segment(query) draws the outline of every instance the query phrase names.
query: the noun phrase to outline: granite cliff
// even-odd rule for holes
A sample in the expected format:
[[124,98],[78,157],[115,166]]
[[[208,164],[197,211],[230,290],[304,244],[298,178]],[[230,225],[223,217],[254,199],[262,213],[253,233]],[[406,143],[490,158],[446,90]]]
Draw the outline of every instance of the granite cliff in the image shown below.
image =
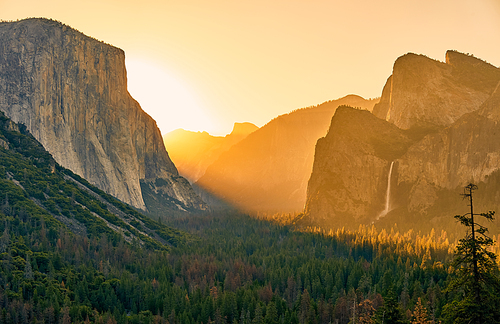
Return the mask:
[[460,191],[461,187],[470,182],[483,186],[487,185],[491,192],[482,194],[490,197],[484,201],[485,208],[499,210],[500,202],[498,178],[500,171],[500,91],[498,86],[489,99],[485,101],[478,110],[463,116],[450,126],[436,133],[428,135],[409,149],[407,153],[398,160],[396,188],[401,188],[400,192],[407,192],[407,198],[403,197],[399,204],[405,206],[406,212],[424,215],[430,210],[432,211],[444,192],[451,191]]
[[378,99],[367,100],[355,95],[350,95],[343,98],[326,102],[318,106],[295,110],[290,113],[277,117],[233,146],[208,167],[204,175],[195,184],[203,198],[208,197],[208,193],[238,208],[252,212],[301,212],[306,199],[307,182],[311,174],[314,156],[314,147],[317,140],[326,134],[330,121],[338,106],[347,104],[371,111]]
[[331,121],[331,125],[327,135],[318,140],[312,173],[308,184],[307,195],[307,201],[304,212],[307,216],[307,224],[321,225],[327,227],[351,227],[361,223],[368,223],[380,216],[384,209],[385,197],[385,190],[388,184],[388,174],[391,168],[391,162],[403,155],[414,141],[408,132],[376,117],[369,112],[346,106],[338,108]]
[[450,125],[463,115],[476,110],[491,94],[500,79],[500,70],[493,66],[477,58],[454,51],[447,51],[445,63],[424,56],[410,53],[400,57],[395,62],[392,75],[388,79],[382,93],[381,102],[374,107],[373,112],[377,117],[384,119],[403,129],[408,129],[412,127],[429,128],[435,128]]
[[[180,181],[177,170],[166,152],[160,132],[155,122],[128,93],[124,51],[91,38],[61,23],[45,19],[28,19],[17,22],[0,22],[0,109],[14,121],[26,125],[28,130],[53,156],[58,163],[79,175],[106,192],[135,207],[146,210],[141,184],[163,193],[171,199],[164,204],[171,209],[191,209],[196,210],[205,208],[204,204],[185,181]],[[172,188],[156,187],[158,178],[172,184]]]
[[[396,61],[393,74],[384,87],[380,103],[374,107],[373,115],[347,108],[338,109],[332,121],[328,135],[317,142],[313,172],[308,185],[307,200],[303,215],[297,219],[297,224],[327,227],[345,227],[355,229],[361,224],[375,223],[383,227],[390,227],[397,223],[400,228],[429,230],[433,228],[446,229],[454,226],[453,215],[463,213],[464,208],[459,202],[459,195],[467,183],[474,182],[482,190],[477,207],[489,210],[500,210],[500,69],[471,56],[449,51],[446,56],[446,63],[441,63],[420,55],[408,54]],[[496,223],[491,229],[498,231]]]

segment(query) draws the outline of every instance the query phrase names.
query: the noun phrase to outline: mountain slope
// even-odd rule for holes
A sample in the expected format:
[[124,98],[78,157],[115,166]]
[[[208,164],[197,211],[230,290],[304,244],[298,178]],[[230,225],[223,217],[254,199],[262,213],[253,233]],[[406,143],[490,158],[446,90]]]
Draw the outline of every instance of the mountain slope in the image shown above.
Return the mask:
[[157,223],[109,195],[91,185],[83,179],[58,165],[49,153],[29,133],[24,125],[14,123],[0,112],[0,183],[0,193],[3,215],[14,217],[28,218],[32,221],[45,223],[49,239],[57,236],[59,231],[69,231],[79,235],[98,238],[104,235],[113,241],[123,240],[131,243],[134,241],[150,248],[166,250],[169,245],[174,245],[185,240],[184,235],[178,231]]
[[179,184],[171,197],[177,204],[166,203],[166,210],[177,209],[176,204],[185,209],[199,210],[204,208],[204,204],[187,184],[177,182],[178,172],[165,150],[161,136],[154,120],[141,109],[139,104],[128,94],[124,51],[86,36],[73,29],[58,22],[42,19],[28,19],[17,22],[0,22],[0,110],[15,121],[25,124],[28,130],[54,157],[56,161],[106,192],[135,207],[146,210],[141,187],[141,183],[161,192],[166,190],[155,187],[156,179]]
[[340,99],[327,102],[317,106],[297,110],[288,114],[277,117],[253,133],[224,153],[207,170],[204,176],[199,179],[196,183],[200,190],[204,190],[230,204],[246,211],[281,212],[293,212],[302,210],[305,202],[307,183],[311,173],[314,155],[314,146],[317,140],[327,132],[331,118],[339,105],[348,104],[370,110],[378,100],[367,100],[355,95],[351,95]]
[[250,123],[235,123],[232,132],[224,137],[210,135],[206,132],[193,132],[180,129],[168,133],[163,136],[163,140],[170,157],[175,164],[180,174],[193,183],[197,181],[205,172],[209,165],[216,161],[220,155],[228,150],[234,145],[258,129],[258,127]]

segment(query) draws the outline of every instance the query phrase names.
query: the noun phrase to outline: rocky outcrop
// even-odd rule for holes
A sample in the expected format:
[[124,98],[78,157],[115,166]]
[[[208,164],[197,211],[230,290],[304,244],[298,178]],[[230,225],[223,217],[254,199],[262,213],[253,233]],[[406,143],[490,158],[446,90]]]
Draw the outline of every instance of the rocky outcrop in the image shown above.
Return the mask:
[[[482,105],[480,109],[470,114],[466,114],[449,127],[437,133],[429,135],[408,150],[398,163],[398,185],[410,188],[407,206],[409,212],[424,214],[435,202],[438,197],[437,193],[441,190],[454,190],[464,186],[470,182],[477,184],[489,182],[491,176],[499,172],[500,168],[500,92],[498,88],[487,101]],[[496,200],[491,204],[496,205],[500,202]],[[495,191],[500,191],[500,186]]]
[[326,134],[332,117],[339,105],[347,104],[365,109],[370,111],[378,100],[367,100],[355,95],[351,95],[340,99],[327,102],[317,106],[297,110],[285,115],[279,116],[232,147],[208,168],[204,176],[199,179],[196,184],[199,188],[243,210],[253,212],[298,212],[302,210],[306,199],[307,183],[311,174],[314,156],[314,148],[317,140]]
[[[361,224],[375,224],[381,227],[390,227],[397,223],[399,229],[429,230],[433,227],[437,229],[449,229],[454,227],[453,215],[463,214],[465,205],[460,204],[459,195],[470,181],[482,188],[476,207],[486,210],[500,210],[500,69],[473,57],[455,52],[447,52],[447,63],[439,63],[423,56],[407,55],[396,62],[393,75],[388,79],[379,104],[372,110],[380,119],[365,113],[345,108],[337,110],[327,136],[318,140],[313,171],[309,183],[307,201],[303,216],[297,219],[298,224],[325,227],[344,227],[355,229]],[[489,229],[500,233],[500,227],[496,224]]]
[[[141,109],[139,104],[128,94],[124,52],[120,49],[88,37],[61,23],[44,19],[28,19],[18,22],[0,23],[0,109],[16,122],[23,123],[61,165],[71,170],[106,192],[140,209],[147,209],[143,199],[140,181],[154,181],[158,179],[175,180],[178,174],[165,149],[160,132],[154,120]],[[175,199],[182,198],[184,208],[198,208],[201,203],[190,187],[183,185]]]
[[476,110],[491,94],[500,80],[500,71],[495,67],[477,58],[454,51],[447,51],[445,64],[422,55],[408,54],[397,59],[394,65],[392,74],[384,87],[380,103],[374,107],[373,113],[378,117],[387,120],[400,128],[407,129],[412,127],[431,128],[449,126],[464,114]]
[[180,174],[193,183],[197,181],[205,172],[208,167],[219,158],[221,154],[227,151],[234,145],[239,142],[258,129],[258,127],[250,123],[235,123],[232,132],[224,137],[220,136],[213,136],[205,132],[195,132],[178,129],[164,135],[163,138],[166,149],[167,148],[170,157],[175,164]]
[[391,168],[391,163],[402,156],[414,141],[405,131],[385,121],[378,119],[369,112],[344,106],[338,108],[332,119],[328,134],[317,141],[313,170],[308,184],[307,199],[304,212],[307,216],[307,224],[331,227],[352,227],[356,228],[358,223],[368,223],[378,218],[384,209],[386,198],[385,194],[388,183],[388,174]]

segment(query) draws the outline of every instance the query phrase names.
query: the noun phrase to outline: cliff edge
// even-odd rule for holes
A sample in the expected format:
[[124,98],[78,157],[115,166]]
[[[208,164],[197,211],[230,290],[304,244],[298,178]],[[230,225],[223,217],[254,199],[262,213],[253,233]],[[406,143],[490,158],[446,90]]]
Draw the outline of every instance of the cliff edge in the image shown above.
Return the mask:
[[106,192],[137,208],[147,210],[140,183],[154,184],[159,178],[175,184],[175,190],[170,191],[172,201],[166,204],[176,209],[204,209],[204,204],[185,181],[178,181],[178,174],[165,149],[160,132],[155,122],[128,93],[124,54],[122,50],[89,37],[67,26],[55,21],[37,18],[13,22],[0,22],[0,110],[16,122],[25,124],[30,133],[49,151],[58,163],[79,175]]

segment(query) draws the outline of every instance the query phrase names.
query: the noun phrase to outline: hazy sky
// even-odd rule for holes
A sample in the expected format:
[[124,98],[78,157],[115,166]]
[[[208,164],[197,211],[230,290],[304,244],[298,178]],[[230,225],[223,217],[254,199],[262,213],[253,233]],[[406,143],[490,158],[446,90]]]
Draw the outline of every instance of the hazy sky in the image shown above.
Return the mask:
[[11,20],[33,17],[45,17],[58,20],[87,34],[123,49],[126,53],[130,92],[156,121],[163,133],[179,128],[194,130],[206,130],[214,134],[224,134],[230,131],[234,122],[250,121],[260,127],[276,116],[298,108],[314,105],[349,94],[357,94],[367,98],[378,97],[397,57],[409,52],[422,54],[443,61],[446,49],[453,49],[479,57],[498,67],[500,63],[500,0],[357,0],[345,1],[329,0],[253,0],[249,1],[227,0],[172,0],[168,1],[138,0],[0,0],[0,19]]

